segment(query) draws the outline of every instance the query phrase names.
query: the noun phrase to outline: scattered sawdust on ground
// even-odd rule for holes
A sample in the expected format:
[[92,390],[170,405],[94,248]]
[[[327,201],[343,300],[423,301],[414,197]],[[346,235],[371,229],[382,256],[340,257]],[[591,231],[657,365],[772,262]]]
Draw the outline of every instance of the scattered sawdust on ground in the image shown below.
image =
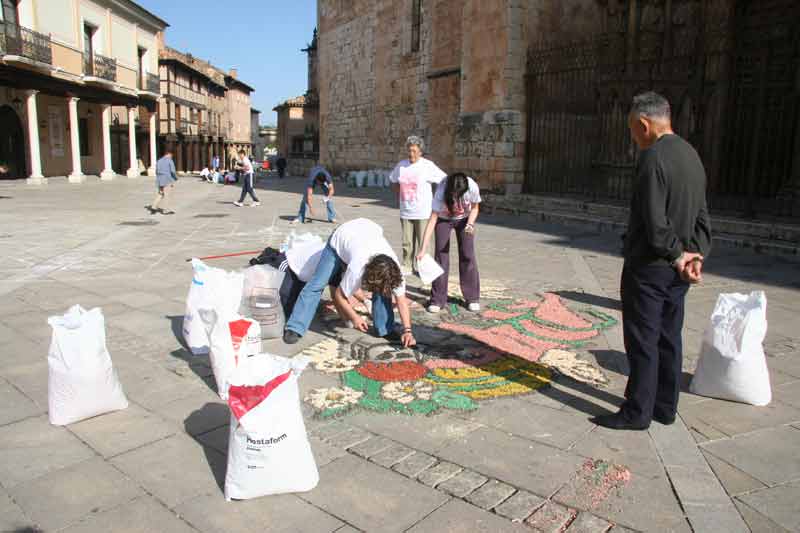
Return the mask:
[[578,381],[597,387],[607,386],[609,382],[608,378],[600,369],[589,362],[578,358],[576,354],[569,351],[557,349],[553,349],[547,351],[539,360],[540,363],[556,370],[560,373]]

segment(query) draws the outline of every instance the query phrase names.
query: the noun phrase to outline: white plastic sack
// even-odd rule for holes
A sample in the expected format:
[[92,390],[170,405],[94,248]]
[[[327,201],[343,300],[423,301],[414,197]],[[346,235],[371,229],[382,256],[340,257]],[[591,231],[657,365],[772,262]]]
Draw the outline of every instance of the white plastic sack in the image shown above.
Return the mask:
[[771,390],[767,365],[762,343],[767,331],[766,309],[767,301],[764,291],[753,291],[749,295],[734,293],[719,296],[703,339],[700,358],[689,389],[694,394],[762,406],[769,404],[771,400]]
[[427,285],[431,283],[445,272],[442,268],[430,255],[426,254],[418,262],[417,266],[420,279]]
[[49,317],[48,322],[52,328],[52,338],[48,356],[48,399],[50,424],[61,426],[128,407],[128,402],[113,366],[106,345],[104,318],[101,310],[97,308],[86,311],[78,304],[69,309],[65,315]]
[[225,490],[225,499],[248,499],[273,494],[310,491],[319,481],[318,471],[307,436],[299,400],[298,379],[309,359],[299,356],[292,359],[262,353],[257,357],[244,362],[240,365],[232,382],[228,402],[232,414],[231,418]]
[[188,348],[196,355],[209,353],[209,340],[207,326],[200,318],[199,313],[201,309],[214,309],[219,315],[228,316],[238,312],[242,292],[243,276],[242,272],[227,272],[222,269],[210,267],[197,258],[192,259],[193,277],[187,297],[186,307],[183,324],[183,335]]
[[284,279],[285,273],[280,271],[269,265],[255,265],[245,270],[240,313],[257,321],[260,325],[261,339],[271,339],[280,337],[283,333],[285,318],[279,292]]
[[210,347],[209,358],[217,386],[217,390],[221,399],[227,400],[230,380],[238,365],[245,359],[261,353],[261,333],[260,326],[257,321],[242,317],[237,314],[226,317],[219,314],[214,310],[201,310],[200,315],[207,328],[210,341]]

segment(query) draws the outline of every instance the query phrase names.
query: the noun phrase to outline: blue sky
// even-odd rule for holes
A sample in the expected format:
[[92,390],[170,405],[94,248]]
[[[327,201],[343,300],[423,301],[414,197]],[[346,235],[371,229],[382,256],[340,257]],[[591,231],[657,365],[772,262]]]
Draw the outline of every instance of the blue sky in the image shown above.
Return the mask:
[[276,115],[271,109],[285,99],[303,94],[307,85],[307,56],[300,51],[311,39],[316,20],[316,0],[135,0],[141,5],[170,24],[166,32],[167,45],[206,60],[225,70],[236,66],[240,79],[255,88],[252,105],[261,111],[261,123],[276,125]]

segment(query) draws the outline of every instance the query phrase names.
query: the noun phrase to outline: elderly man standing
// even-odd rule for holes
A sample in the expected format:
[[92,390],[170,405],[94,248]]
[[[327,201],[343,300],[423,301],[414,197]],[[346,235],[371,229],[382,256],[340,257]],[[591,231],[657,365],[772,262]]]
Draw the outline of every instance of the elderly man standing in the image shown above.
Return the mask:
[[652,420],[669,425],[676,419],[682,366],[682,332],[685,299],[690,283],[700,282],[703,259],[711,249],[711,230],[706,204],[706,177],[703,165],[695,149],[672,131],[670,105],[664,97],[654,92],[647,92],[634,97],[628,125],[633,139],[641,151],[636,172],[627,233],[624,246],[624,262],[621,285],[624,341],[631,371],[619,413],[596,417],[593,422],[614,429],[644,430],[648,428]]
[[169,210],[164,211],[159,205],[167,206],[168,198],[177,180],[176,168],[172,156],[172,152],[168,150],[164,154],[156,163],[156,183],[158,190],[154,200],[148,208],[151,214],[155,214],[156,212],[160,212],[165,215],[172,215],[175,211]]
[[409,136],[406,141],[408,158],[399,162],[393,170],[390,176],[393,188],[398,195],[399,200],[402,235],[403,275],[407,275],[416,270],[415,257],[421,249],[422,241],[425,225],[431,214],[433,197],[432,184],[438,184],[446,177],[446,173],[440,169],[431,161],[423,157],[424,147],[424,142],[419,136]]

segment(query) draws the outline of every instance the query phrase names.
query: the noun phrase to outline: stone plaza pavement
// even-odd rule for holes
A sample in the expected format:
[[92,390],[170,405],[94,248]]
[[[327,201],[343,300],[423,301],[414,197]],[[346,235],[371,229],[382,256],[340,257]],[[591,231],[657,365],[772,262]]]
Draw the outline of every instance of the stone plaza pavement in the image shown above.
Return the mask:
[[[265,342],[265,351],[291,356],[301,351],[325,359],[347,351],[367,358],[344,373],[319,364],[306,370],[300,381],[303,396],[318,388],[362,386],[360,401],[338,416],[323,418],[307,402],[302,405],[322,480],[312,492],[228,503],[222,495],[230,414],[216,394],[207,357],[191,357],[181,343],[181,321],[192,272],[185,258],[277,246],[290,231],[288,220],[297,211],[301,179],[260,181],[260,208],[235,208],[239,188],[207,184],[186,176],[177,185],[174,216],[149,216],[144,209],[154,192],[151,178],[71,185],[55,179],[43,187],[0,182],[0,479],[0,530],[85,532],[390,531],[567,531],[571,533],[614,531],[800,531],[800,279],[800,263],[736,250],[717,249],[708,260],[704,284],[689,291],[684,337],[686,383],[696,364],[702,334],[718,293],[764,289],[769,300],[767,348],[774,402],[759,408],[682,393],[678,423],[641,432],[613,432],[591,425],[588,417],[614,409],[621,401],[626,369],[618,315],[619,236],[531,222],[522,217],[481,215],[476,238],[486,313],[470,315],[456,304],[436,318],[415,310],[420,351],[458,352],[475,365],[447,365],[458,360],[425,356],[425,366],[383,345],[376,357],[397,357],[392,366],[371,361],[375,340],[347,329],[328,315],[292,350],[278,341]],[[131,405],[127,409],[63,427],[50,426],[47,417],[47,354],[51,333],[46,319],[76,303],[104,310],[109,351]],[[388,191],[341,186],[335,202],[342,221],[365,216],[380,222],[399,252],[400,228]],[[577,355],[587,374],[551,371],[535,363],[543,354]],[[380,373],[391,368],[422,372],[397,385]],[[214,267],[243,268],[248,257],[213,261]],[[318,221],[301,228],[325,236],[334,226]],[[425,288],[410,278],[409,290],[423,298]],[[605,384],[585,384],[601,370]],[[498,350],[521,354],[520,359],[499,354]]]

